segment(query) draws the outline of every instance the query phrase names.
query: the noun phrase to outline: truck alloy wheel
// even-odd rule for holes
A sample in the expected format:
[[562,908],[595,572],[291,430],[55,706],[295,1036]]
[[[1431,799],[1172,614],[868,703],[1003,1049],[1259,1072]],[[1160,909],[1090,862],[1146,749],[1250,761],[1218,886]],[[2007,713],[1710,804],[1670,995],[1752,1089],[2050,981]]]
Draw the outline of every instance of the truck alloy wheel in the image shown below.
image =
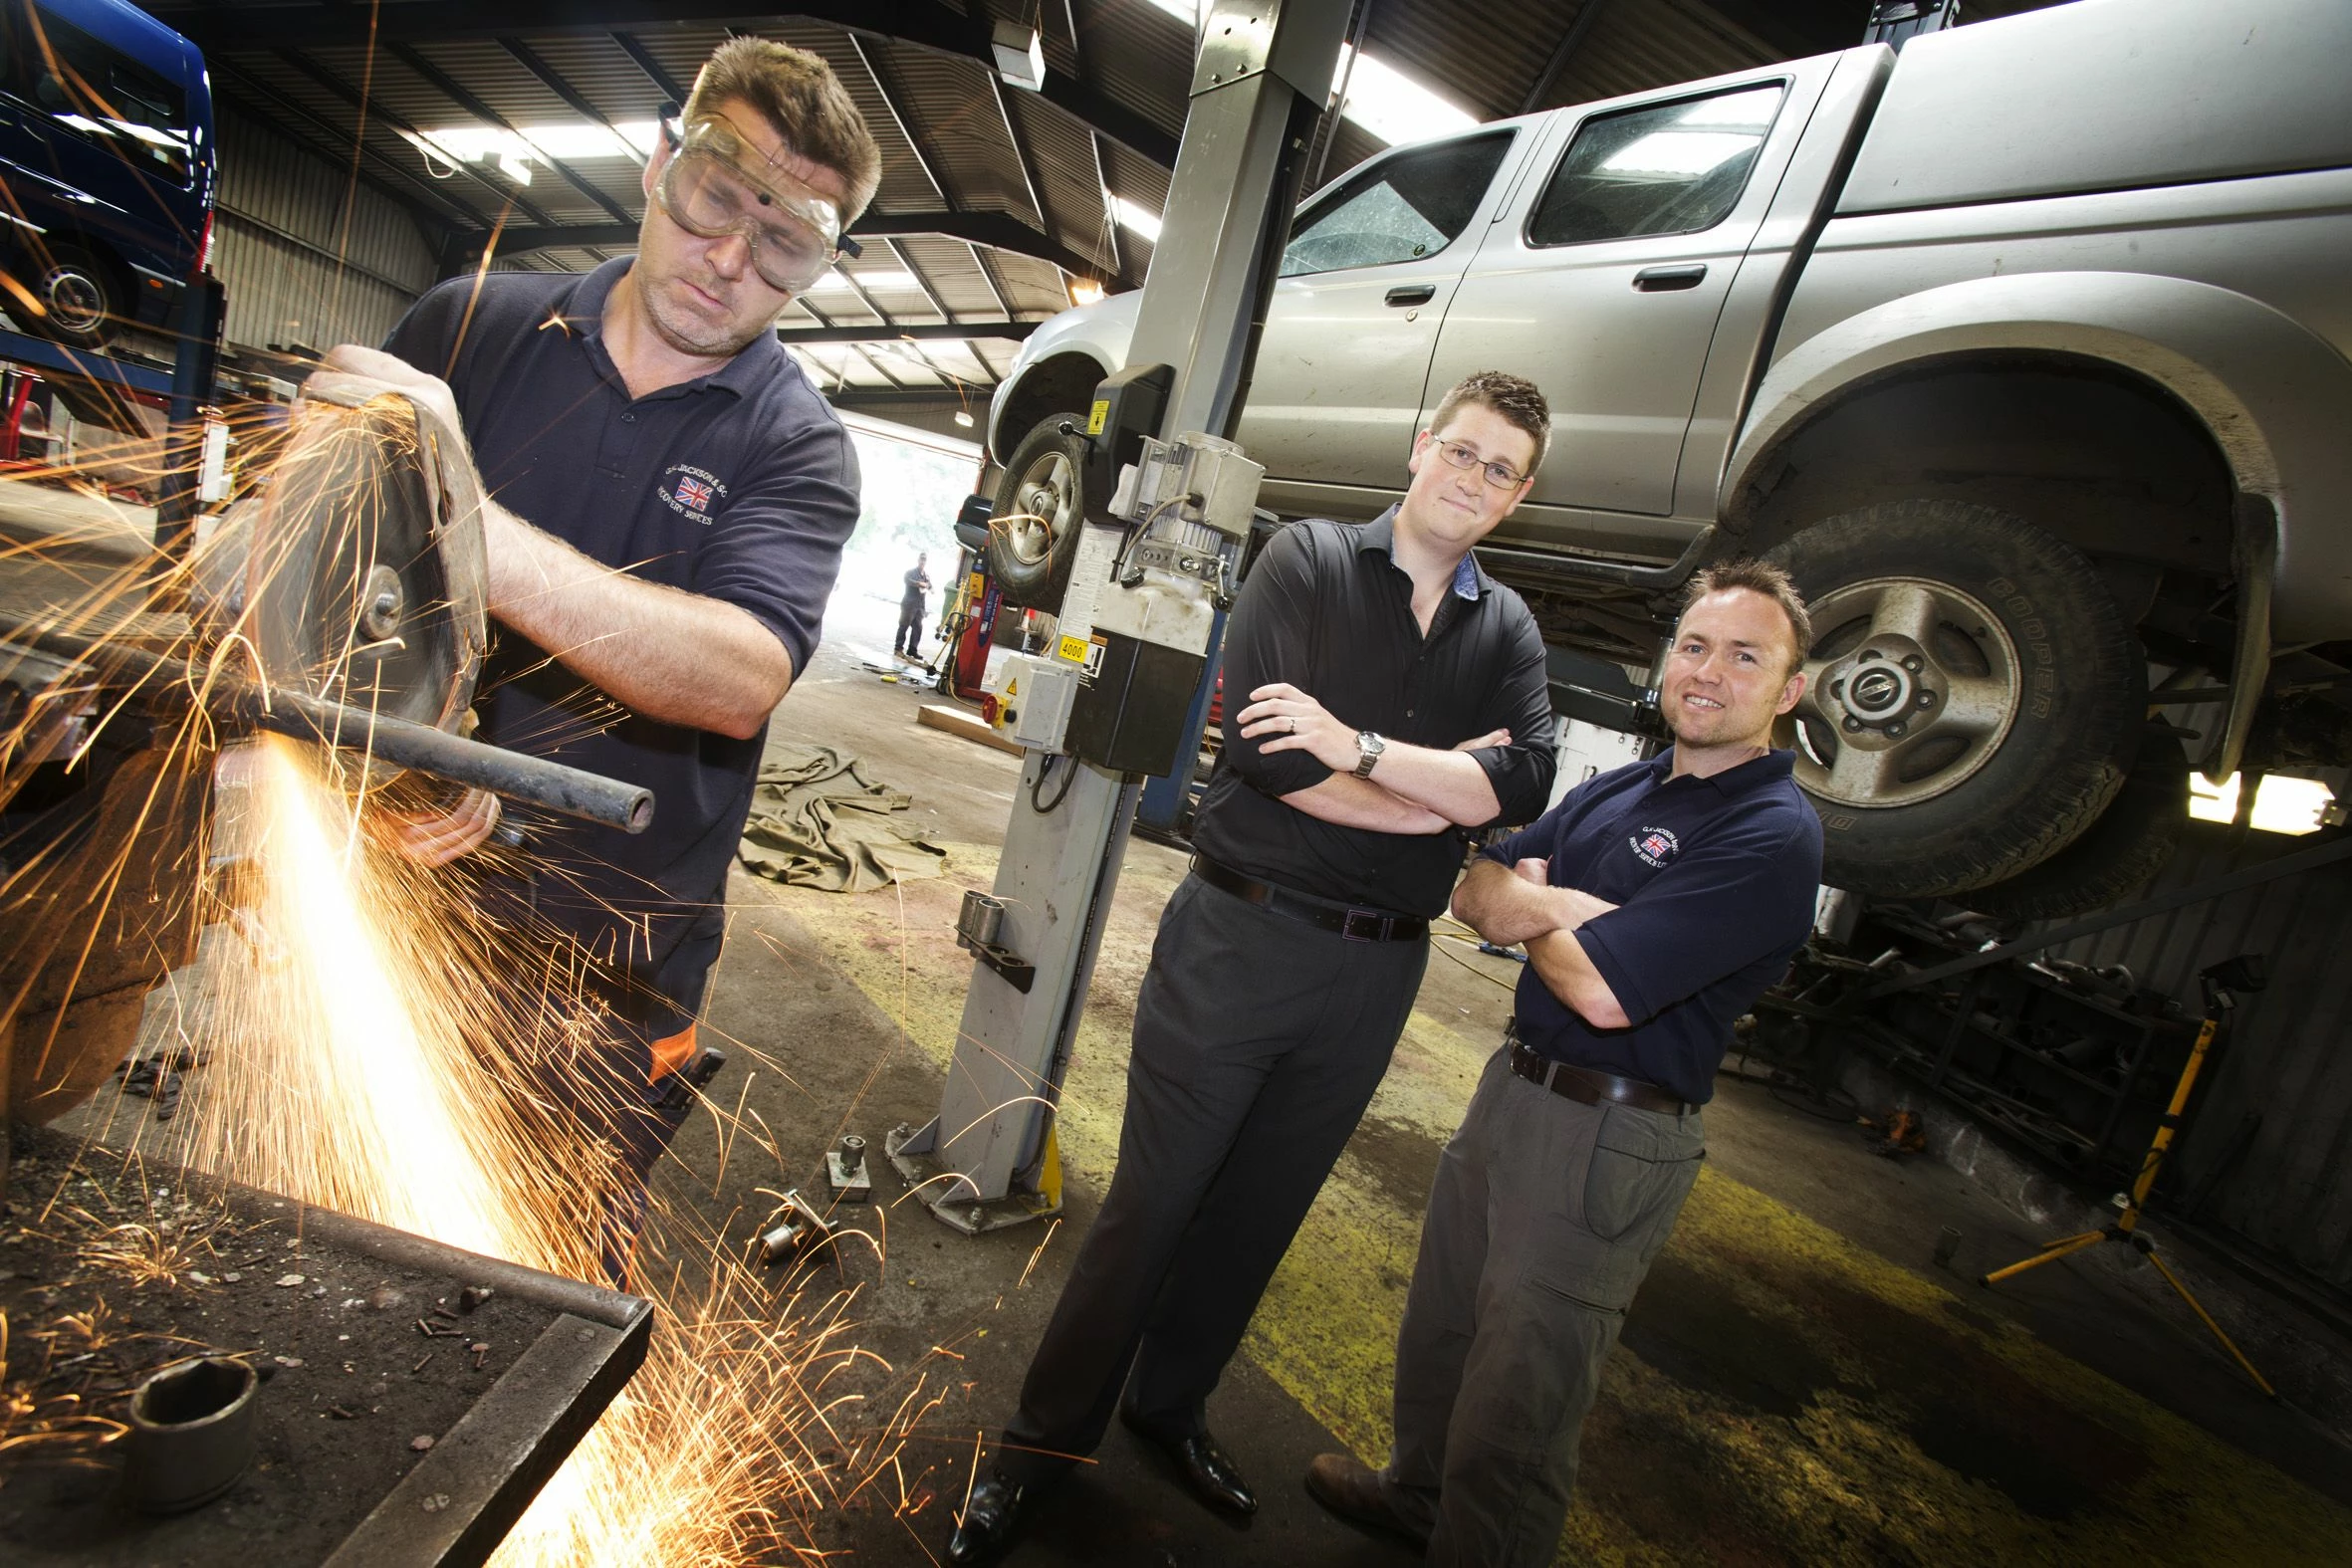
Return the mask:
[[1824,877],[1830,884],[1895,898],[1958,894],[2019,875],[2080,836],[2115,795],[2137,752],[2145,698],[2145,659],[2096,568],[2071,547],[2018,516],[1947,499],[1879,503],[1809,527],[1771,553],[1806,594],[1816,638],[1803,664],[1809,685],[1779,739],[1797,752],[1796,781],[1813,799],[1825,825]]
[[997,493],[987,554],[988,569],[1012,605],[1058,610],[1065,588],[1083,519],[1082,472],[1087,443],[1076,415],[1055,414],[1040,422],[1023,440],[1006,465]]
[[1861,807],[1886,807],[1926,800],[1958,787],[1995,756],[2012,727],[2021,672],[2017,648],[1994,610],[1954,585],[1905,575],[1865,579],[1833,590],[1809,606],[1817,627],[1831,628],[1805,663],[1808,685],[1796,716],[1802,739],[1797,775],[1807,791],[1824,803]]

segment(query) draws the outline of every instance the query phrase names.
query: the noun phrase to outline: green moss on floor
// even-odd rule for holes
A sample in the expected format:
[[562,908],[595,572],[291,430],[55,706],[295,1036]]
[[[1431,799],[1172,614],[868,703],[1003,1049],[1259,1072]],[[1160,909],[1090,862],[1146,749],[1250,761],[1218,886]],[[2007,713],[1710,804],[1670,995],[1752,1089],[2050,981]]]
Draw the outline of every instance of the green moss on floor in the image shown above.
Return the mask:
[[[1707,1172],[1633,1310],[1584,1439],[1584,1466],[1562,1556],[1606,1564],[2150,1563],[2281,1565],[2352,1563],[2352,1513],[1918,1274],[1894,1264],[1752,1188]],[[1243,1352],[1361,1456],[1377,1463],[1389,1443],[1389,1374],[1429,1170],[1493,1046],[1447,1019],[1416,1011],[1366,1121],[1283,1263]],[[938,1065],[949,1061],[971,964],[948,935],[961,887],[988,885],[995,848],[956,844],[946,881],[849,897],[777,887],[768,890],[816,935],[834,964]],[[1060,1137],[1065,1169],[1098,1186],[1114,1166],[1129,1021],[1115,985],[1099,979],[1063,1092]],[[1111,941],[1147,944],[1148,928],[1129,917]]]

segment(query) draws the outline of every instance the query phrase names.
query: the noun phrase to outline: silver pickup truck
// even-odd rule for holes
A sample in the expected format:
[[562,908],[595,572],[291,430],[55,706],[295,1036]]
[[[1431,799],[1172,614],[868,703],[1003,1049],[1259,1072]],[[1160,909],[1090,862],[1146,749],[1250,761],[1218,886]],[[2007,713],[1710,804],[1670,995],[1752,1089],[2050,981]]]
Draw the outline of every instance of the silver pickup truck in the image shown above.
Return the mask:
[[[1811,686],[1786,736],[1825,824],[1831,882],[1887,896],[1948,895],[2022,918],[2096,907],[2143,883],[2172,848],[2192,762],[2217,781],[2237,770],[2333,773],[2352,760],[2352,4],[2306,0],[2089,0],[1913,39],[1900,55],[1877,45],[1510,120],[1384,152],[1306,200],[1291,234],[1237,439],[1269,470],[1260,504],[1286,516],[1370,517],[1400,496],[1417,423],[1460,374],[1490,365],[1533,377],[1552,403],[1555,441],[1533,492],[1481,557],[1529,600],[1550,643],[1639,671],[1652,664],[1679,582],[1703,560],[1753,553],[1784,561],[1814,604]],[[1059,591],[1079,473],[1066,423],[1125,352],[1139,295],[1064,313],[1038,329],[994,400],[989,438],[1004,471],[992,563],[1018,597],[1049,604]]]

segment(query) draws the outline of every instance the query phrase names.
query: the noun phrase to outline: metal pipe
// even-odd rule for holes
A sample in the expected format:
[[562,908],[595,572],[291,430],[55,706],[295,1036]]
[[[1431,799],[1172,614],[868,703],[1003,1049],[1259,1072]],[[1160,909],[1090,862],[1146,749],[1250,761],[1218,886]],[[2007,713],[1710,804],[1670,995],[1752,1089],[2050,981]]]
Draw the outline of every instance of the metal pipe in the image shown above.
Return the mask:
[[651,790],[542,759],[477,742],[408,720],[375,714],[286,688],[269,691],[241,684],[227,692],[225,703],[218,687],[211,705],[217,711],[225,707],[259,728],[365,753],[381,761],[634,834],[643,831],[652,819],[654,802]]
[[70,632],[0,609],[0,644],[11,643],[70,658],[117,666],[204,695],[206,709],[275,732],[365,753],[383,762],[633,834],[643,831],[652,819],[654,799],[650,789],[545,760],[476,742],[428,726],[316,697],[290,687],[269,688],[224,676],[207,681],[184,660],[156,654],[123,642]]

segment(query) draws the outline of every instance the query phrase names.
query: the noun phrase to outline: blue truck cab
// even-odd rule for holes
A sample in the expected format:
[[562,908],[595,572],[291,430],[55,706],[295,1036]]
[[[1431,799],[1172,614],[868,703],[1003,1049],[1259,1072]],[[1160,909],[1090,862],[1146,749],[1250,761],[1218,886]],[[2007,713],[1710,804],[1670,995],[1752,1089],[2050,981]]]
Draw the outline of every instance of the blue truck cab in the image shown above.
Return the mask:
[[208,263],[216,172],[216,144],[209,79],[201,54],[192,42],[122,0],[0,0],[0,309],[26,330],[79,346],[103,345],[124,323],[165,323],[187,281]]

